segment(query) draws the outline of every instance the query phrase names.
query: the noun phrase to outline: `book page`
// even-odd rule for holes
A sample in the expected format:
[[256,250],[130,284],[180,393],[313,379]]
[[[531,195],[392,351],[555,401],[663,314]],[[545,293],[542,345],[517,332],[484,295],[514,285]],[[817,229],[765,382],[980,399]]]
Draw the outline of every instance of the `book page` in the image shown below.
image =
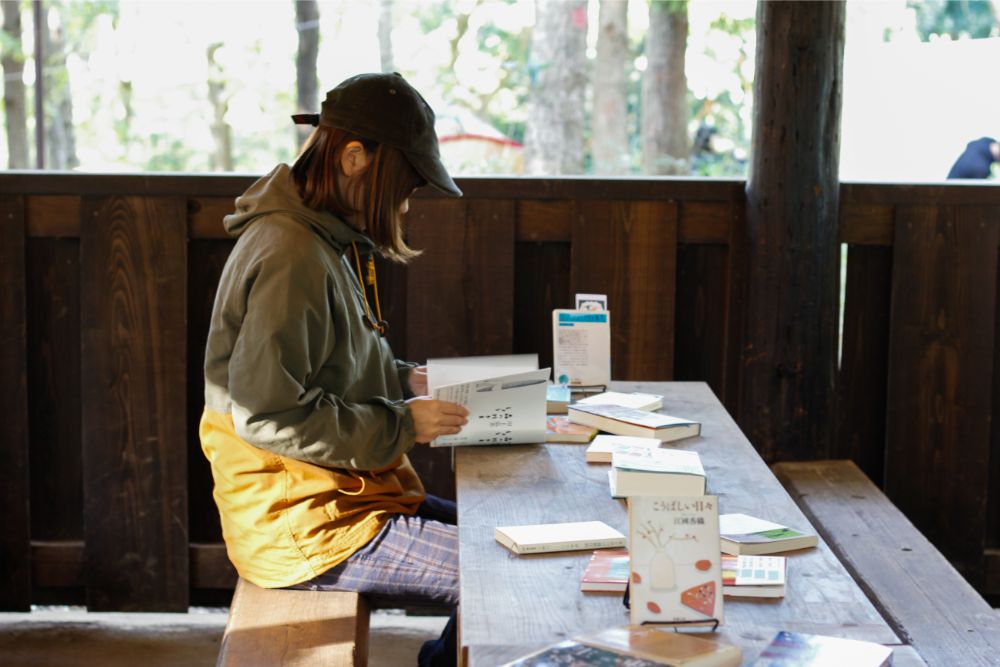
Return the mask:
[[550,369],[546,368],[528,372],[448,385],[434,389],[432,393],[433,398],[461,404],[469,410],[468,422],[458,434],[437,437],[430,445],[434,447],[447,446],[533,443],[544,443],[546,438],[546,390]]
[[434,389],[448,385],[473,381],[530,371],[538,369],[538,354],[505,355],[492,355],[428,359],[427,364],[428,389],[432,396]]

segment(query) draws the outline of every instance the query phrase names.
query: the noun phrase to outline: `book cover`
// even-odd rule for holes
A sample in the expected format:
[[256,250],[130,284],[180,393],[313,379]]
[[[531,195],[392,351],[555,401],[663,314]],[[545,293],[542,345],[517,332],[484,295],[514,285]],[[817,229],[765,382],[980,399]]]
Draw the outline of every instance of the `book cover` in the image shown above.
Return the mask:
[[629,558],[627,549],[600,549],[593,552],[581,578],[580,590],[590,592],[610,592],[623,593],[628,582],[629,570]]
[[720,514],[720,549],[725,553],[733,555],[760,555],[817,546],[818,540],[815,534],[787,527],[783,525],[741,513]]
[[566,384],[573,388],[580,386],[600,386],[604,388],[611,382],[610,355],[610,311],[603,311],[556,309],[553,313],[553,368],[555,381],[560,384]]
[[616,405],[638,410],[653,411],[661,409],[663,396],[659,395],[635,392],[630,393],[607,391],[583,398],[575,402],[582,404],[599,404]]
[[630,497],[628,503],[629,529],[629,551],[631,555],[630,592],[630,619],[632,623],[703,624],[716,620],[721,624],[723,620],[723,602],[718,534],[718,513],[716,496],[640,496]]
[[588,521],[495,527],[495,540],[517,554],[625,547],[626,540],[622,533],[601,521]]
[[588,463],[611,463],[613,452],[617,449],[625,449],[635,447],[657,449],[661,446],[662,442],[656,439],[641,437],[597,434],[585,451],[585,458]]
[[571,400],[571,391],[569,387],[565,385],[551,384],[546,387],[546,410],[547,414],[566,414]]
[[569,405],[568,414],[571,421],[591,426],[616,435],[646,437],[654,438],[663,441],[672,441],[699,435],[701,430],[700,423],[690,420],[657,413],[614,405],[602,404],[589,404],[577,402]]
[[783,631],[777,634],[752,665],[752,667],[842,667],[846,665],[853,667],[881,667],[891,664],[892,648],[871,642]]
[[561,443],[589,443],[599,431],[595,428],[569,421],[568,416],[564,415],[548,415],[546,419],[546,441]]
[[682,634],[653,627],[633,625],[611,628],[592,634],[580,636],[551,645],[503,666],[508,667],[602,666],[613,667],[738,667],[742,658],[742,652],[738,647],[713,639]]
[[776,598],[785,596],[785,588],[786,558],[779,556],[756,556],[744,555],[736,556],[723,554],[721,560],[723,595],[733,597],[755,597]]
[[457,403],[466,407],[469,412],[467,424],[457,434],[440,436],[430,443],[432,447],[471,445],[538,443],[545,442],[546,415],[545,410],[545,392],[550,371],[546,368],[527,372],[452,384],[434,388],[432,392],[433,398]]
[[629,497],[637,495],[680,496],[692,496],[703,495],[705,490],[705,474],[698,452],[674,449],[634,447],[618,449],[612,453],[612,466],[609,481],[613,497]]

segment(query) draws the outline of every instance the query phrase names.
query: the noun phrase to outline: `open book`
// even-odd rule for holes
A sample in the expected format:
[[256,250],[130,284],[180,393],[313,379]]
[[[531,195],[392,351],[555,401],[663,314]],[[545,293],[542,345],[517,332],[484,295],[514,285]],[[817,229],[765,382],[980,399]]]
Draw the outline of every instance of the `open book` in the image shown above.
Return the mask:
[[[546,390],[550,373],[549,369],[537,369],[537,355],[513,355],[504,357],[472,357],[428,361],[428,375],[431,397],[460,404],[469,410],[468,422],[458,434],[437,437],[430,445],[436,447],[443,446],[542,443],[546,441]],[[526,369],[531,364],[535,369]]]

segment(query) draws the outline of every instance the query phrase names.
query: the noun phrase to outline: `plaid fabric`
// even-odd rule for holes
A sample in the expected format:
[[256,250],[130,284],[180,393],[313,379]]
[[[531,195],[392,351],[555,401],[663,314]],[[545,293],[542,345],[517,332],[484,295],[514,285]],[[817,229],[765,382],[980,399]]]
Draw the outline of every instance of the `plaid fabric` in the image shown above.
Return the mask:
[[348,559],[313,579],[291,587],[296,589],[315,590],[348,590],[363,593],[374,606],[404,606],[432,604],[454,607],[458,604],[459,590],[457,512],[453,502],[428,495],[414,516],[397,515],[390,519],[377,536]]

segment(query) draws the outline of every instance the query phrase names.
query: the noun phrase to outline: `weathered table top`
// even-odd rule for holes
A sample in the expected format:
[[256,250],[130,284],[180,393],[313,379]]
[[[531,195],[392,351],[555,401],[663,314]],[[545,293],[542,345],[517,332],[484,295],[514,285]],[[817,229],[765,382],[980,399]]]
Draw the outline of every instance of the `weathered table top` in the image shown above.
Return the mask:
[[[461,583],[460,636],[462,657],[471,665],[495,665],[571,636],[629,623],[619,594],[581,593],[578,585],[591,551],[516,556],[494,540],[495,526],[589,520],[601,520],[626,534],[628,516],[624,502],[609,497],[606,464],[586,464],[583,445],[547,444],[494,447],[462,447],[455,454],[459,523]],[[786,597],[775,600],[725,600],[721,637],[742,647],[747,665],[780,629],[873,641],[889,645],[903,644],[822,540],[818,547],[788,554]],[[662,412],[702,422],[702,436],[672,443],[675,447],[698,451],[706,471],[707,493],[718,496],[721,513],[744,512],[795,527],[812,527],[706,384],[698,382],[640,383],[615,382],[613,390],[640,391],[664,395]],[[923,665],[910,647],[900,646],[894,659],[896,665]]]

